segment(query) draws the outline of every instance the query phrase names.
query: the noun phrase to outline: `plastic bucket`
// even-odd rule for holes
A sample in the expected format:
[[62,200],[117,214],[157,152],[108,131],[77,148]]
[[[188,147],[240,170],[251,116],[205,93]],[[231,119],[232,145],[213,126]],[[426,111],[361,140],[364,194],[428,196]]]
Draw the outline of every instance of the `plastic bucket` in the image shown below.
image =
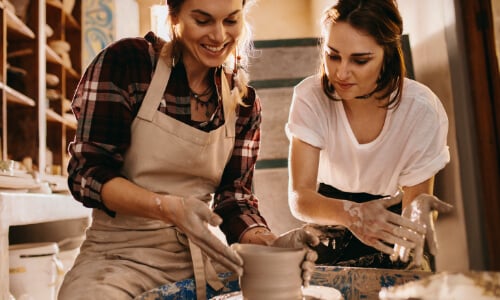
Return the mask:
[[52,300],[56,300],[56,289],[61,266],[56,255],[59,250],[57,243],[27,243],[25,244],[10,245],[9,250],[9,270],[10,292],[17,299]]
[[59,242],[58,241],[59,252],[57,256],[61,263],[62,267],[60,274],[59,272],[60,277],[58,280],[56,287],[56,293],[58,293],[64,278],[66,274],[72,267],[80,251],[80,246],[83,242],[84,236],[80,236],[78,237],[73,237],[67,238]]

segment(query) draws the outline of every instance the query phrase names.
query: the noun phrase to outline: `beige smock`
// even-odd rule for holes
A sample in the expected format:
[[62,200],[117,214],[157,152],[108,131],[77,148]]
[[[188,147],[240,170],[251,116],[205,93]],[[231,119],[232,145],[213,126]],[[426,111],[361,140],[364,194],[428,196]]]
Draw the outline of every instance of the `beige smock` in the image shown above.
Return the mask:
[[[59,294],[59,299],[131,299],[146,291],[161,285],[195,277],[197,299],[206,299],[206,282],[217,291],[223,287],[212,264],[200,248],[189,241],[179,229],[162,221],[117,214],[114,218],[97,209],[93,209],[93,221],[86,234],[86,239],[81,248],[81,252],[73,267],[67,274]],[[160,58],[151,82],[137,116],[132,123],[130,148],[125,156],[123,174],[132,181],[149,190],[162,194],[171,194],[183,196],[196,196],[208,202],[219,183],[224,169],[232,153],[235,133],[235,109],[225,109],[234,106],[223,98],[225,124],[217,129],[209,132],[205,132],[190,126],[158,111],[171,71],[164,58]],[[223,80],[223,89],[227,87],[227,81]]]

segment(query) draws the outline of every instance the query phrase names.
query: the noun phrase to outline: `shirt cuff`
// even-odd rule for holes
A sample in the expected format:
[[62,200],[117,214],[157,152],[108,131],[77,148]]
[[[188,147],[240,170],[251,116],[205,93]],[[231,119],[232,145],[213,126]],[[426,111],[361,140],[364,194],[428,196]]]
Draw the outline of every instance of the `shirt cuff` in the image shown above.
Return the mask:
[[119,173],[113,171],[105,169],[98,169],[89,176],[85,177],[86,180],[84,184],[82,181],[81,192],[82,190],[81,198],[84,199],[83,201],[86,206],[90,205],[92,207],[103,210],[105,212],[110,216],[114,217],[117,213],[106,207],[101,197],[101,192],[103,185],[113,178],[124,177]]
[[268,225],[263,217],[257,214],[242,214],[232,218],[226,222],[223,222],[220,226],[222,232],[226,235],[227,244],[231,244],[239,242],[241,238],[249,229],[257,227],[263,227],[269,229]]

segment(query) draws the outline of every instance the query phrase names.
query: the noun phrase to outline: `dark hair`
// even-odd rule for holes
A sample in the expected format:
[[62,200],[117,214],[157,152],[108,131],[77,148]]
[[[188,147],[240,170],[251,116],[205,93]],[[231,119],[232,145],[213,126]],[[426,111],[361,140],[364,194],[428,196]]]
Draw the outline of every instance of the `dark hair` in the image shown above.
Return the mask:
[[[337,4],[331,7],[324,12],[322,21],[323,37],[328,29],[332,25],[337,22],[343,22],[347,23],[356,29],[366,33],[373,37],[378,45],[382,47],[384,51],[384,57],[381,72],[375,90],[370,93],[385,92],[376,99],[384,99],[396,90],[396,93],[386,106],[387,107],[397,106],[401,98],[401,93],[403,85],[403,80],[406,75],[406,71],[401,41],[403,26],[402,18],[394,0],[339,0]],[[330,83],[326,74],[324,63],[322,63],[320,72],[323,90],[330,98],[335,99],[333,95],[334,89]],[[325,42],[324,37],[321,42],[323,47]]]

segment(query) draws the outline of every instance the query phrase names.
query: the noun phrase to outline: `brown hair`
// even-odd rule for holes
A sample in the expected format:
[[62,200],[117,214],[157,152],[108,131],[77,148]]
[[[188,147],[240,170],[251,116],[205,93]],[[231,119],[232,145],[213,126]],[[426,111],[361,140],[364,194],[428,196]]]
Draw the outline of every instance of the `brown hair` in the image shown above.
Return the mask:
[[[401,93],[403,86],[403,80],[406,75],[406,71],[401,41],[403,26],[402,18],[394,0],[339,0],[337,4],[326,10],[323,15],[322,22],[323,37],[330,26],[337,22],[344,22],[349,24],[356,29],[365,32],[374,38],[378,45],[384,48],[384,57],[381,72],[377,81],[377,86],[371,93],[384,92],[376,99],[384,99],[396,90],[395,95],[389,101],[386,107],[394,107],[398,105],[401,99]],[[323,62],[321,66],[320,72],[323,90],[329,98],[334,99],[334,88],[328,80]],[[320,43],[323,49],[325,41],[324,37]]]

